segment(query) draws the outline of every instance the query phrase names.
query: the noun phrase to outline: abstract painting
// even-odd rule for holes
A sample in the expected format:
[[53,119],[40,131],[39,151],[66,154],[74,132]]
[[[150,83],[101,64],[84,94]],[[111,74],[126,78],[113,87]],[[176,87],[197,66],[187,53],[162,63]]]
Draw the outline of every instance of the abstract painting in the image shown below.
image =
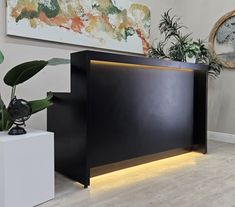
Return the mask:
[[209,41],[214,51],[217,56],[221,61],[225,67],[230,68],[235,68],[235,11],[232,11],[220,18],[212,30]]
[[7,34],[12,35],[52,41],[100,48],[137,53],[147,53],[149,46],[150,26],[151,14],[149,7],[145,5],[125,0],[7,0]]

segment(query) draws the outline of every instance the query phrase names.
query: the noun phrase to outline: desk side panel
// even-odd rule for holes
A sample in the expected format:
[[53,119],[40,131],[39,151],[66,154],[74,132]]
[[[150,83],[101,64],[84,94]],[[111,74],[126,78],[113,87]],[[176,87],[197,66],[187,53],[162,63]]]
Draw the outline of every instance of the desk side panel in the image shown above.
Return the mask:
[[206,70],[202,70],[200,71],[195,71],[194,82],[194,128],[193,149],[204,154],[207,153],[207,110],[208,90],[208,74]]
[[86,187],[89,185],[89,172],[87,160],[87,123],[87,82],[86,57],[87,56],[83,53],[79,54],[72,54],[71,63],[72,76],[71,78],[72,86],[71,88],[72,90],[70,94],[62,93],[54,93],[54,105],[48,109],[48,130],[55,132],[55,166],[57,171],[68,177],[81,183]]

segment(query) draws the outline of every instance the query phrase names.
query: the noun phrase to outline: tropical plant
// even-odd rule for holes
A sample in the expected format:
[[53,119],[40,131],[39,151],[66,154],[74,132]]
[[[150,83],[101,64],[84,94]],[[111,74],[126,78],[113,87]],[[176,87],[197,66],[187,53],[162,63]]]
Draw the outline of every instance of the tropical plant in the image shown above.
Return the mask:
[[[15,96],[16,92],[16,88],[18,85],[23,83],[31,78],[39,72],[48,65],[54,66],[62,64],[68,64],[70,60],[57,58],[53,58],[47,61],[43,60],[37,60],[23,63],[18,65],[14,67],[9,71],[7,73],[4,78],[4,83],[12,88],[11,93],[11,100],[16,97]],[[13,122],[8,111],[8,109],[1,98],[1,94],[0,96],[0,131],[7,130],[9,130],[13,124]],[[32,114],[36,113],[52,105],[52,98],[53,96],[51,92],[49,92],[46,98],[37,100],[29,101],[32,110]],[[0,63],[2,63],[4,59],[3,55],[0,50]]]
[[152,45],[149,50],[148,56],[150,57],[162,59],[167,59],[186,62],[190,59],[194,59],[196,63],[200,63],[208,65],[208,74],[212,77],[216,78],[220,73],[223,68],[222,64],[216,56],[210,49],[206,47],[205,42],[199,39],[195,41],[191,36],[191,33],[187,34],[182,33],[181,29],[186,27],[180,23],[180,18],[175,16],[171,17],[170,14],[171,8],[160,17],[162,17],[161,21],[160,19],[159,30],[162,36],[163,34],[163,40],[159,41],[156,47]]

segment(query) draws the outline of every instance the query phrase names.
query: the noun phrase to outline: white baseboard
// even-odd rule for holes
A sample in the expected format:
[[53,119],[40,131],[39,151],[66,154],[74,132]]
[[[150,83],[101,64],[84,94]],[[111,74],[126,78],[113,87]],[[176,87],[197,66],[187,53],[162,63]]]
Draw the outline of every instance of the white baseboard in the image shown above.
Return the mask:
[[209,140],[213,140],[222,142],[231,143],[235,144],[235,134],[231,134],[225,133],[216,132],[208,131],[208,132],[207,136]]

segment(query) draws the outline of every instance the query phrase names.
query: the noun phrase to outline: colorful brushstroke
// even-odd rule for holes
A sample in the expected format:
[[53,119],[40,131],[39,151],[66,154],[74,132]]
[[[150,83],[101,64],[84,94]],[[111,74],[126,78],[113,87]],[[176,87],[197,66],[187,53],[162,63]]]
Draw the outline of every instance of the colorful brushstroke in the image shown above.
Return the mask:
[[58,27],[93,39],[105,45],[107,37],[113,41],[124,42],[122,41],[128,42],[132,37],[139,38],[141,41],[143,53],[147,53],[149,46],[150,22],[150,9],[146,6],[141,4],[128,2],[128,7],[126,8],[116,3],[115,0],[8,0],[9,4],[9,15],[16,25],[23,21],[27,21],[30,28],[47,27]]

